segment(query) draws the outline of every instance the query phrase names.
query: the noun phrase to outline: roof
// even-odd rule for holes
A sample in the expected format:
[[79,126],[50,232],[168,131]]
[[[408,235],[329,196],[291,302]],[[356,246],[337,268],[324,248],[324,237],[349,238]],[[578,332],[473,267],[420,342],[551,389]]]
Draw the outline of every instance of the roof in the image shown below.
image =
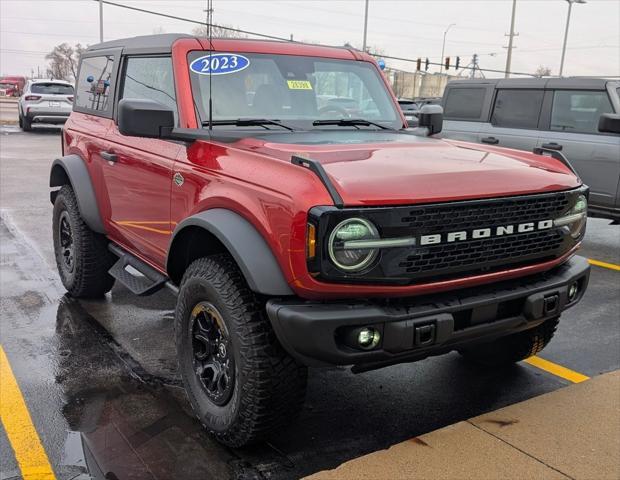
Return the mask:
[[30,83],[58,83],[70,85],[74,85],[70,82],[65,80],[59,79],[41,78],[39,79],[32,79],[31,78]]
[[449,82],[450,85],[471,85],[475,84],[484,85],[493,85],[499,88],[538,88],[561,89],[566,88],[589,89],[604,89],[607,84],[610,80],[605,78],[589,77],[567,77],[565,78],[522,78],[500,79],[484,79],[454,80]]
[[160,52],[170,52],[173,43],[177,40],[183,38],[195,38],[194,36],[186,34],[174,33],[162,34],[139,36],[120,39],[99,43],[91,46],[87,48],[86,52],[120,48],[127,50],[150,50]]
[[[212,38],[212,42],[215,50],[242,51],[264,53],[275,53],[344,58],[366,59],[370,58],[367,54],[347,47],[318,45],[287,41],[269,40],[218,38]],[[169,34],[162,34],[132,37],[105,42],[90,46],[83,55],[90,56],[98,54],[105,50],[111,50],[122,49],[124,54],[170,53],[175,42],[184,39],[194,39],[204,46],[209,44],[209,40],[186,34],[173,33]]]

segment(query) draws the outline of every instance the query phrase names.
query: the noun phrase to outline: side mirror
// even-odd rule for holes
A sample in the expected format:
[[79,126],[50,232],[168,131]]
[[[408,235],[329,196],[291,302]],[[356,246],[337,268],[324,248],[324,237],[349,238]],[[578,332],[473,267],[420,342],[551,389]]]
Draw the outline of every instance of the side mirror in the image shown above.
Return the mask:
[[620,134],[620,114],[614,114],[608,113],[600,116],[598,126],[598,131],[604,133],[613,133]]
[[443,108],[439,105],[423,105],[418,112],[419,127],[426,127],[428,131],[427,135],[431,135],[439,133],[442,131],[443,119]]
[[171,109],[157,102],[151,100],[126,98],[121,100],[118,105],[118,114],[117,121],[119,130],[122,135],[151,138],[167,138],[170,134],[175,125],[174,113]]

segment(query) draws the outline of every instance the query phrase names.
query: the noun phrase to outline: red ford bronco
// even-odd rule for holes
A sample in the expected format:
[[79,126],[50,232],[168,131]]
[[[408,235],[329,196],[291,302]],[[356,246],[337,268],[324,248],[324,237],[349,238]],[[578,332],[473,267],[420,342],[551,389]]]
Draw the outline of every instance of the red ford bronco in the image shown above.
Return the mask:
[[98,297],[110,291],[116,280],[137,295],[148,295],[165,286],[177,293],[175,332],[179,366],[189,399],[200,421],[222,442],[235,447],[256,441],[292,419],[303,404],[307,367],[350,364],[357,373],[456,350],[469,359],[488,366],[516,362],[539,352],[552,338],[561,312],[580,300],[589,281],[588,261],[575,255],[585,232],[588,190],[560,154],[542,155],[488,146],[431,138],[442,129],[441,106],[424,106],[417,127],[410,130],[380,69],[370,56],[355,50],[283,42],[197,38],[166,34],[107,42],[90,47],[81,58],[73,111],[62,133],[63,155],[52,164],[53,238],[60,277],[71,296]]

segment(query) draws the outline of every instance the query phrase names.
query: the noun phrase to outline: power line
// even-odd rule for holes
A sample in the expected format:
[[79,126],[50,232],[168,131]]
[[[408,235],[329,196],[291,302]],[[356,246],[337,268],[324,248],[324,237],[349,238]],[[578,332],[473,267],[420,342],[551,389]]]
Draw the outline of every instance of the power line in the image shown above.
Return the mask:
[[[383,55],[378,54],[369,52],[372,56],[388,59],[408,62],[417,63],[417,59],[406,58],[402,57],[398,57]],[[483,71],[497,73],[506,73],[504,70],[492,69],[476,67],[478,71]],[[530,76],[534,77],[535,75],[531,73],[528,73],[511,71],[510,74],[526,76]],[[440,63],[428,61],[428,65],[434,65],[438,66],[443,65]]]
[[[183,21],[200,25],[208,25],[208,23],[187,18],[153,11],[131,6],[116,3],[106,0],[102,0],[103,3],[108,5],[140,12],[159,16],[181,21]],[[259,33],[235,28],[216,25],[212,25],[224,30],[233,31],[238,33],[276,40],[279,40],[291,42],[290,38],[287,38]],[[92,0],[98,2],[101,0]]]

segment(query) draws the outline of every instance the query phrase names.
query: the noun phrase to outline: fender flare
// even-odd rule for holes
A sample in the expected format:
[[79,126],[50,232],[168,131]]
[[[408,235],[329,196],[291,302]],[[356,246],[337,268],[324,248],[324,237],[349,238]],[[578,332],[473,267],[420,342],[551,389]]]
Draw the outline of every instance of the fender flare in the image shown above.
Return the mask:
[[276,296],[285,296],[294,295],[288,284],[272,251],[263,237],[250,222],[238,214],[230,210],[219,208],[215,208],[198,213],[187,218],[177,225],[173,233],[167,259],[165,265],[169,265],[170,260],[169,256],[176,237],[181,232],[188,226],[198,226],[213,234],[227,249],[233,257],[243,274],[251,290],[265,295]]
[[[66,184],[68,180],[76,195],[79,210],[83,220],[93,231],[104,234],[106,233],[97,202],[97,200],[90,176],[84,160],[78,155],[73,154],[58,158],[53,161],[50,173],[50,187],[60,187]],[[57,192],[52,192],[50,198],[53,204]]]

